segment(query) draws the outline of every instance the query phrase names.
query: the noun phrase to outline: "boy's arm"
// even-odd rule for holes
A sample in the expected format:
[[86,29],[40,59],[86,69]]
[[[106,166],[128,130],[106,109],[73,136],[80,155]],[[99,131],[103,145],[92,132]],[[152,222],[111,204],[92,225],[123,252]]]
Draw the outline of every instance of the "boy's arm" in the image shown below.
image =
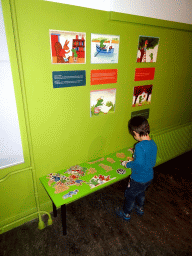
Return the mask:
[[129,161],[129,162],[124,161],[123,167],[124,165],[127,168],[133,168],[137,166],[143,166],[145,163],[145,155],[144,151],[141,146],[138,145],[140,144],[138,144],[135,149],[135,156],[133,161]]

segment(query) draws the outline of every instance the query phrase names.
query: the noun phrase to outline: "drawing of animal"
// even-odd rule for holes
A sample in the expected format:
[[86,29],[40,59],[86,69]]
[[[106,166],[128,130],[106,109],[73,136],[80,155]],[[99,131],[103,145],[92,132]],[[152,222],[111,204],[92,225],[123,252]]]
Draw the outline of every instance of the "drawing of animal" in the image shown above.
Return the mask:
[[69,45],[68,47],[69,42],[70,41],[66,40],[62,50],[61,49],[61,53],[64,59],[65,57],[66,59],[66,55],[64,54],[68,54],[70,52]]
[[62,45],[58,42],[56,42],[54,46],[56,51],[57,61],[57,63],[64,63],[64,60],[61,54],[62,49]]
[[100,106],[98,107],[102,113],[103,112],[105,114],[107,114],[112,107],[112,106],[109,107],[105,105]]

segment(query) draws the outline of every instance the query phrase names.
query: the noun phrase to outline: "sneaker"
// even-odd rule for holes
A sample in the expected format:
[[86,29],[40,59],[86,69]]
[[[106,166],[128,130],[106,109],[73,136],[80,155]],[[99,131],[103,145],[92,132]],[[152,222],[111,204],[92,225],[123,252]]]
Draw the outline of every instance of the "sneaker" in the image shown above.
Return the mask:
[[115,209],[116,214],[120,217],[127,221],[129,221],[131,217],[130,214],[125,214],[122,208],[119,207]]
[[137,215],[142,216],[144,214],[144,210],[143,207],[136,206],[135,209],[135,210],[137,214]]

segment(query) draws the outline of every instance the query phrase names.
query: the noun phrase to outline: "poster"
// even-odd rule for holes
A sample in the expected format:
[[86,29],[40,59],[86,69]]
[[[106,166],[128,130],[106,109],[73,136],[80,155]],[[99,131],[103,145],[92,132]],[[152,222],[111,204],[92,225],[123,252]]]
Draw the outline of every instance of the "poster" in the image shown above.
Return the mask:
[[91,118],[92,116],[105,115],[109,113],[113,113],[115,111],[116,93],[116,89],[105,89],[103,90],[99,90],[91,91],[90,94],[90,114]]
[[91,85],[104,84],[117,83],[117,69],[102,69],[98,70],[91,70]]
[[158,37],[140,36],[139,37],[138,47],[137,56],[137,62],[156,62],[157,58],[158,49],[159,43],[159,39]]
[[91,61],[92,65],[94,63],[118,63],[119,48],[119,44],[120,36],[116,35],[95,34],[94,34],[92,32],[91,37]]
[[80,32],[59,31],[55,30],[50,30],[49,32],[50,36],[51,54],[51,63],[54,64],[79,64],[86,63],[86,33]]
[[153,85],[146,85],[142,86],[138,86],[134,87],[133,97],[132,106],[133,107],[141,106],[146,105],[151,103],[151,101],[152,89]]

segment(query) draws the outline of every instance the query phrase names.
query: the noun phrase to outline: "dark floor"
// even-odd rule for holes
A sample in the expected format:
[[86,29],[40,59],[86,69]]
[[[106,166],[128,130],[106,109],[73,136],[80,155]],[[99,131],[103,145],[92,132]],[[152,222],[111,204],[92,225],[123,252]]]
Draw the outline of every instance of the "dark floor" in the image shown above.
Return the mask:
[[63,236],[61,224],[59,216],[53,220],[53,225],[49,226],[42,230],[37,230],[38,220],[31,222],[0,235],[0,256],[48,256],[67,255],[102,256],[115,255],[113,256],[130,255],[149,255],[153,256],[160,255],[192,255],[192,150],[153,169],[155,173],[154,181],[146,192],[146,197],[145,212],[144,216],[140,217],[133,213],[131,221],[128,223],[117,217],[114,213],[115,207],[123,203],[125,189],[127,184],[126,180],[119,182],[73,203],[67,206],[67,236]]

